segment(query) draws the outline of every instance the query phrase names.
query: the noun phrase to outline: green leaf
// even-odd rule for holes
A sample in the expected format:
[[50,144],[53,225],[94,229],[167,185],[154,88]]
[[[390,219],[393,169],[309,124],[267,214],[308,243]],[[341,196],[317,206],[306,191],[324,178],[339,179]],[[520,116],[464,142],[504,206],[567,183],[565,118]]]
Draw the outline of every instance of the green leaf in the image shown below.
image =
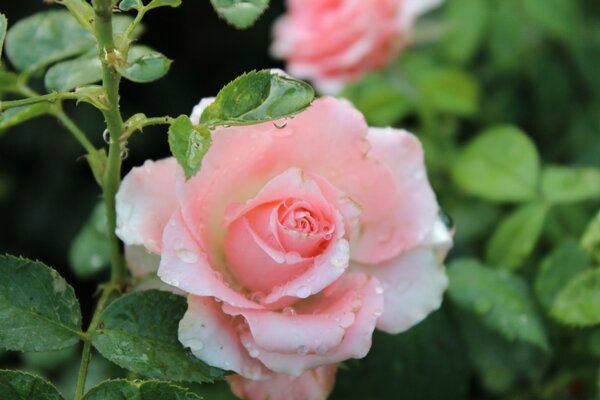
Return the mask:
[[65,349],[47,352],[39,352],[23,353],[22,358],[25,364],[29,367],[46,372],[56,371],[60,367],[69,361],[73,361],[74,358],[79,356],[80,350],[76,345]]
[[542,171],[541,186],[542,192],[545,198],[550,202],[555,204],[562,203],[571,203],[600,197],[600,169],[594,168],[581,168],[567,167],[551,166],[546,168]]
[[133,9],[139,10],[143,8],[144,6],[142,0],[122,0],[119,4],[119,9],[123,11],[129,11]]
[[57,272],[41,263],[11,256],[0,256],[0,323],[0,348],[19,351],[49,351],[62,349],[74,345],[79,341],[81,333],[81,315],[80,308],[73,289]]
[[565,324],[577,326],[588,326],[600,324],[600,269],[595,269],[582,272],[569,282],[560,292],[556,298],[551,310],[551,315],[557,320]]
[[180,6],[182,2],[181,0],[152,0],[146,7],[147,10],[153,9],[155,8],[167,6],[175,8]]
[[99,322],[99,329],[93,334],[92,341],[95,348],[106,358],[118,365],[139,374],[149,377],[179,381],[202,382],[210,381],[221,375],[221,371],[208,366],[193,356],[189,350],[184,349],[178,339],[178,325],[187,308],[186,299],[170,293],[155,290],[130,293],[114,301],[102,313]]
[[443,37],[441,43],[441,49],[443,54],[452,61],[460,63],[465,63],[471,60],[479,48],[482,40],[485,36],[485,31],[489,24],[490,10],[490,4],[489,0],[454,0],[449,2],[445,8],[444,19],[448,25],[448,30]]
[[419,74],[417,85],[420,92],[426,105],[438,112],[461,116],[468,116],[472,115],[477,111],[479,103],[479,88],[477,83],[470,75],[463,71],[454,69],[441,69],[435,68],[430,71]]
[[87,154],[85,157],[97,183],[100,185],[102,185],[107,162],[107,156],[106,151],[103,147]]
[[357,109],[361,111],[369,123],[374,126],[388,126],[392,125],[408,114],[413,108],[412,102],[405,93],[389,82],[383,74],[379,73],[372,73],[357,82],[351,83],[345,86],[342,96],[351,101]]
[[496,126],[483,132],[464,147],[453,166],[452,175],[457,185],[467,192],[488,200],[496,202],[520,202],[532,199],[536,196],[536,190],[539,174],[539,157],[534,143],[519,129],[509,126]]
[[5,38],[7,30],[8,22],[6,17],[4,14],[0,13],[0,66],[2,63],[1,59],[2,55],[2,52]]
[[529,31],[526,29],[528,25],[522,15],[521,6],[521,0],[500,0],[502,1],[489,2],[493,8],[490,12],[492,16],[490,19],[489,36],[489,42],[488,46],[492,62],[495,68],[501,71],[506,70],[513,71],[518,68],[526,53],[527,49]]
[[97,85],[89,85],[76,88],[75,92],[79,97],[76,103],[82,102],[86,102],[92,105],[100,110],[108,110],[109,106],[105,89],[101,86]]
[[36,70],[55,62],[84,53],[95,47],[95,41],[93,37],[85,28],[81,27],[68,11],[63,10],[39,13],[21,20],[14,25],[8,32],[6,40],[6,52],[9,59],[17,70]]
[[245,125],[292,116],[308,107],[314,98],[315,93],[311,86],[303,82],[266,70],[254,71],[242,75],[224,87],[218,94],[214,102],[205,109],[201,116],[200,122],[207,125]]
[[3,399],[10,400],[62,400],[63,398],[57,390],[52,384],[37,376],[25,372],[9,370],[0,370],[0,392]]
[[168,133],[168,140],[171,152],[183,169],[187,179],[191,178],[200,168],[202,160],[211,145],[211,137],[208,129],[201,127],[195,128],[190,120],[187,116],[183,115],[178,117],[170,127]]
[[151,82],[161,78],[166,75],[172,62],[162,54],[151,49],[145,46],[133,46],[129,51],[127,65],[123,68],[119,68],[119,71],[125,78],[134,82],[141,83]]
[[116,380],[111,380],[103,382],[89,390],[82,399],[85,400],[120,400],[124,399],[147,400],[201,400],[202,398],[184,388],[180,387],[168,382],[154,381],[138,381]]
[[576,241],[569,239],[566,240],[549,255],[543,261],[537,273],[535,281],[535,291],[541,303],[548,309],[550,309],[561,289],[572,279],[578,274],[589,267],[589,261],[588,257],[581,249]]
[[45,76],[44,85],[48,91],[69,91],[81,86],[97,82],[102,79],[101,64],[95,52],[91,54],[87,54],[77,58],[59,63],[49,68]]
[[5,92],[16,91],[16,86],[18,78],[18,75],[12,72],[6,71],[0,68],[0,93]]
[[93,7],[85,0],[62,0],[61,4],[65,5],[69,11],[75,18],[80,25],[88,30],[93,32],[93,22],[95,19],[95,15]]
[[69,260],[73,271],[78,278],[83,279],[92,277],[109,265],[110,261],[110,252],[108,236],[106,209],[103,203],[99,203],[95,208],[89,218],[78,233],[72,242],[69,253]]
[[593,256],[596,261],[600,262],[600,212],[599,210],[595,217],[590,222],[585,231],[581,239],[581,244],[582,248],[589,252]]
[[552,37],[566,42],[570,42],[576,38],[577,27],[581,26],[581,19],[579,13],[579,6],[577,2],[570,0],[523,0],[523,8],[529,16],[534,24],[540,27],[548,35]]
[[462,309],[476,314],[481,322],[490,329],[500,334],[510,341],[522,341],[533,345],[543,350],[549,350],[546,334],[537,314],[527,285],[522,278],[504,269],[493,269],[485,266],[476,260],[462,259],[452,263],[448,270],[450,284],[448,293],[452,301]]
[[239,29],[244,29],[253,25],[269,6],[269,0],[210,0],[213,6],[220,17],[224,19],[230,24]]
[[537,243],[542,232],[548,209],[546,205],[539,203],[530,203],[522,206],[516,210],[503,220],[488,243],[486,250],[486,260],[493,265],[513,270],[519,268],[525,260],[533,251]]
[[376,331],[373,336],[373,345],[368,355],[362,360],[351,360],[344,362],[343,367],[339,369],[336,386],[329,400],[380,400],[384,399],[421,400],[443,399],[448,400],[465,400],[468,396],[469,367],[464,345],[454,325],[442,310],[430,315],[426,320],[404,333],[397,335],[391,335]]
[[12,108],[0,113],[0,132],[14,126],[36,117],[50,113],[51,109],[51,103],[38,103],[32,105]]

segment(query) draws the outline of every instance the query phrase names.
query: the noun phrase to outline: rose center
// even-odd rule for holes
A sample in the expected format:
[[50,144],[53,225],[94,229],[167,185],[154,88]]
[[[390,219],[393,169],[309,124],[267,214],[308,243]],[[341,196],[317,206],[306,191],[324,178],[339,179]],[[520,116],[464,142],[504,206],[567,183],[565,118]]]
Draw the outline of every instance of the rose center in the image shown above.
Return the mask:
[[278,221],[284,229],[286,233],[296,237],[302,236],[308,238],[313,238],[318,236],[327,240],[331,239],[333,233],[335,229],[333,224],[325,219],[320,211],[314,209],[308,202],[300,200],[289,199],[279,204],[278,211]]

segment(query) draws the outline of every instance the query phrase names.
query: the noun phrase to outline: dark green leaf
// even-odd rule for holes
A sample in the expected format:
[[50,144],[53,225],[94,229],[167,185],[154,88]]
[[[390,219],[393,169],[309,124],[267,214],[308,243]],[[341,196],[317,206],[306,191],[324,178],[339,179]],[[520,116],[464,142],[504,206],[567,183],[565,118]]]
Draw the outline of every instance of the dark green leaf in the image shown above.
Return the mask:
[[186,116],[182,115],[176,119],[169,129],[168,134],[168,140],[171,152],[183,169],[187,179],[191,178],[199,170],[203,158],[211,144],[211,139],[210,132],[205,128],[195,128],[192,124],[191,120]]
[[207,382],[221,375],[221,371],[208,366],[193,356],[189,350],[184,349],[178,340],[178,325],[184,314],[187,307],[185,298],[166,292],[155,290],[130,293],[116,300],[107,307],[101,315],[99,323],[100,328],[93,334],[92,341],[95,348],[105,357],[119,366],[148,377],[181,381]]
[[0,13],[0,64],[2,64],[1,58],[5,37],[6,35],[8,22],[6,17],[4,14]]
[[0,113],[0,132],[9,128],[39,116],[47,114],[51,111],[51,107],[50,103],[38,103],[32,105],[12,108]]
[[541,303],[548,309],[550,309],[556,297],[562,288],[572,279],[581,272],[589,267],[589,259],[574,240],[566,240],[547,257],[543,261],[536,276],[535,285],[535,291]]
[[16,91],[16,84],[18,79],[18,75],[12,72],[6,71],[0,68],[0,93],[5,92],[12,91]]
[[18,70],[35,70],[64,59],[82,54],[95,47],[95,41],[93,37],[85,28],[81,27],[67,10],[53,10],[36,14],[19,21],[8,32],[6,42],[6,52],[9,59]]
[[462,116],[469,116],[474,114],[478,110],[479,96],[479,89],[478,84],[470,75],[463,71],[454,69],[436,69],[419,74],[417,85],[425,103],[429,107],[438,112]]
[[239,29],[244,29],[249,27],[255,23],[256,21],[268,7],[269,3],[269,0],[210,0],[217,13],[229,23]]
[[74,357],[79,356],[80,350],[76,345],[65,349],[47,352],[39,352],[23,353],[22,358],[27,367],[35,368],[37,370],[52,372],[63,365],[68,361],[73,361]]
[[571,325],[580,326],[588,326],[600,324],[600,269],[595,269],[582,272],[570,281],[560,292],[556,298],[551,310],[551,315],[560,322]]
[[572,0],[523,0],[523,7],[533,22],[542,29],[550,36],[563,41],[570,42],[576,37],[577,28],[580,26],[581,22],[578,3]]
[[455,182],[465,191],[491,201],[500,202],[519,202],[529,200],[535,197],[539,174],[539,157],[535,145],[523,132],[516,128],[508,126],[498,126],[486,130],[465,146],[454,164],[452,172]]
[[482,323],[492,330],[499,333],[509,340],[526,342],[544,350],[548,350],[548,343],[544,329],[538,317],[527,285],[523,279],[503,269],[494,269],[486,267],[475,260],[462,259],[452,263],[448,270],[450,280],[449,295],[452,301],[462,309],[476,314]]
[[544,169],[542,173],[541,188],[545,199],[552,203],[565,203],[576,202],[600,197],[600,170],[596,168],[574,168],[566,167],[552,166]]
[[62,400],[63,398],[54,386],[50,383],[41,378],[31,374],[19,371],[5,370],[0,370],[0,392],[2,399],[11,400]]
[[83,400],[120,400],[124,399],[147,400],[201,400],[202,398],[184,388],[180,387],[168,382],[152,381],[138,381],[116,380],[111,380],[103,382],[89,390],[85,395]]
[[600,262],[600,210],[589,224],[584,233],[581,239],[581,244],[582,248],[589,252],[593,256],[596,261]]
[[124,68],[120,68],[119,71],[125,78],[134,82],[142,83],[151,82],[161,78],[168,72],[172,61],[167,58],[163,55],[145,46],[133,46],[129,51],[127,64]]
[[527,24],[521,13],[522,0],[500,0],[502,1],[489,2],[492,8],[490,12],[492,16],[490,19],[489,44],[489,48],[491,59],[495,67],[500,70],[515,70],[520,64],[527,49],[528,37]]
[[61,0],[61,4],[67,7],[67,8],[81,26],[89,30],[89,31],[93,31],[93,22],[95,18],[94,8],[85,0]]
[[69,91],[78,87],[100,81],[102,79],[101,64],[95,52],[91,54],[87,54],[75,59],[62,62],[50,67],[46,73],[44,83],[48,91]]
[[207,125],[241,125],[250,124],[292,116],[308,107],[314,98],[314,91],[311,86],[301,81],[295,80],[267,70],[253,71],[242,75],[224,87],[218,94],[214,102],[207,107],[202,114],[200,122]]
[[488,243],[486,251],[486,258],[492,265],[510,269],[515,269],[519,268],[534,249],[542,232],[548,209],[546,205],[539,203],[531,203],[520,207],[503,220]]
[[110,261],[110,251],[108,239],[108,233],[106,211],[104,204],[101,203],[96,206],[91,215],[72,242],[69,254],[69,260],[74,273],[79,278],[84,279],[92,277],[109,265]]
[[489,0],[455,0],[449,1],[445,9],[445,20],[449,25],[449,31],[442,37],[441,47],[443,54],[452,61],[462,63],[470,61],[478,49],[484,36],[485,30],[488,25],[490,14],[490,4]]
[[10,256],[0,256],[0,320],[0,348],[21,351],[49,351],[62,349],[74,345],[79,341],[81,333],[81,314],[79,305],[72,287],[54,270],[41,263]]
[[404,333],[397,335],[390,335],[376,331],[373,337],[373,346],[365,359],[347,361],[338,373],[337,383],[330,400],[382,400],[386,399],[419,400],[463,400],[467,398],[469,374],[465,348],[458,332],[443,311],[437,311],[417,326]]

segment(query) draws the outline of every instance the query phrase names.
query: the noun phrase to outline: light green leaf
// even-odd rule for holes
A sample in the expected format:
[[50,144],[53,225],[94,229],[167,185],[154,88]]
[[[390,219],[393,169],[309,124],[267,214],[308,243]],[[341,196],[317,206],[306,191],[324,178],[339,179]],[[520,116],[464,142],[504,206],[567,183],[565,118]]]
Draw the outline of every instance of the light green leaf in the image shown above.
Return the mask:
[[376,126],[391,126],[409,113],[413,108],[412,102],[404,92],[389,82],[383,74],[379,73],[372,73],[357,82],[346,85],[342,94],[342,97],[346,98],[352,102],[356,108],[360,110],[371,125]]
[[479,103],[479,88],[477,83],[470,75],[463,71],[454,69],[435,69],[419,74],[417,85],[425,103],[429,107],[438,112],[451,114],[461,116],[468,116],[472,115],[477,111]]
[[536,187],[538,183],[540,165],[537,150],[533,142],[519,129],[509,126],[497,126],[484,131],[464,147],[453,166],[452,175],[457,185],[467,192],[488,200],[496,202],[520,202],[536,198]]
[[547,35],[563,41],[570,42],[576,38],[577,27],[581,26],[581,17],[579,14],[579,7],[578,3],[572,0],[523,0],[523,8],[535,25],[539,26]]
[[51,109],[51,103],[38,103],[32,105],[12,108],[0,113],[0,132],[14,126],[36,117],[50,113]]
[[239,29],[244,29],[253,25],[268,7],[269,3],[269,0],[210,0],[213,6],[220,17],[224,19],[230,24]]
[[3,399],[10,400],[63,400],[63,398],[54,386],[49,382],[37,376],[25,372],[9,370],[0,370],[0,392]]
[[17,70],[36,70],[55,62],[84,53],[95,47],[95,41],[92,35],[85,28],[81,27],[67,10],[55,10],[35,14],[16,23],[8,32],[6,40],[6,52],[9,59]]
[[600,197],[600,169],[589,167],[576,168],[572,167],[549,166],[542,171],[541,189],[545,199],[552,203],[571,203]]
[[81,333],[81,315],[80,308],[73,289],[57,272],[41,263],[11,256],[0,256],[0,323],[0,348],[19,351],[49,351],[62,349],[74,345],[79,341]]
[[12,72],[6,71],[0,68],[0,93],[12,91],[16,91],[16,84],[18,79],[18,75]]
[[588,257],[581,249],[575,241],[569,239],[565,241],[544,259],[537,273],[535,281],[535,290],[539,300],[548,309],[550,309],[556,297],[562,288],[575,276],[589,267],[589,261]]
[[142,9],[144,6],[142,0],[122,0],[119,4],[119,9],[123,11],[129,11],[133,9],[137,9],[138,10]]
[[102,313],[99,322],[100,328],[93,334],[92,341],[95,348],[106,358],[118,365],[139,374],[149,377],[179,381],[202,382],[210,381],[221,375],[221,371],[204,364],[183,347],[178,340],[178,325],[187,308],[186,299],[167,292],[151,290],[129,294],[114,301]]
[[581,244],[582,248],[589,252],[593,256],[596,261],[600,262],[600,210],[589,224],[586,229],[581,239]]
[[49,68],[45,76],[44,83],[48,91],[69,91],[78,87],[100,81],[102,79],[101,64],[95,52],[92,54],[87,54],[77,58],[59,63]]
[[175,8],[180,6],[182,2],[181,0],[152,0],[146,7],[147,10],[153,9],[155,8],[167,6]]
[[211,144],[211,138],[210,131],[203,127],[194,127],[190,119],[187,116],[183,115],[178,117],[170,127],[168,133],[168,140],[171,152],[183,169],[187,179],[191,178],[199,170],[203,158]]
[[119,68],[119,72],[127,79],[139,83],[145,83],[154,81],[163,77],[168,71],[172,62],[163,55],[145,46],[133,46],[129,51],[127,65],[123,68]]
[[4,14],[0,13],[0,65],[2,64],[2,60],[1,60],[4,42],[7,30],[8,22],[6,17]]
[[184,388],[180,387],[168,382],[154,381],[138,381],[116,380],[111,380],[103,382],[89,390],[82,399],[85,400],[120,400],[124,399],[147,400],[201,400],[202,398]]
[[600,324],[600,269],[595,269],[582,272],[569,282],[560,292],[556,298],[551,310],[551,315],[557,320],[565,324],[579,326],[588,326]]
[[65,5],[69,11],[75,18],[80,25],[88,30],[93,32],[93,22],[95,19],[95,15],[94,10],[90,3],[84,0],[62,0],[61,4]]
[[460,63],[465,63],[471,60],[480,46],[482,40],[485,36],[485,29],[488,27],[490,14],[490,4],[489,0],[454,0],[449,2],[445,8],[444,19],[448,25],[448,31],[443,37],[441,43],[441,49],[443,54],[452,61]]
[[528,343],[544,350],[549,350],[546,334],[535,309],[527,284],[522,278],[504,269],[495,269],[487,267],[475,260],[462,259],[454,262],[448,269],[450,284],[448,293],[452,301],[462,309],[476,314],[481,322],[490,329],[500,334],[510,341],[520,341]]
[[109,107],[105,89],[101,86],[97,85],[89,85],[76,88],[75,92],[79,97],[77,103],[81,102],[85,102],[91,104],[95,107],[101,110],[107,110]]
[[105,207],[103,203],[99,203],[94,209],[90,217],[83,226],[72,242],[69,253],[69,260],[73,271],[78,278],[83,279],[92,277],[109,265],[110,261],[110,251],[108,239],[108,233],[106,211]]
[[513,270],[519,268],[528,256],[532,253],[542,232],[548,209],[544,204],[536,203],[532,203],[520,207],[503,220],[488,243],[486,250],[486,260],[493,265]]
[[205,109],[201,116],[200,122],[207,125],[245,125],[292,116],[308,107],[314,98],[314,91],[311,86],[303,82],[266,70],[254,71],[242,75],[224,87],[218,94],[214,102]]

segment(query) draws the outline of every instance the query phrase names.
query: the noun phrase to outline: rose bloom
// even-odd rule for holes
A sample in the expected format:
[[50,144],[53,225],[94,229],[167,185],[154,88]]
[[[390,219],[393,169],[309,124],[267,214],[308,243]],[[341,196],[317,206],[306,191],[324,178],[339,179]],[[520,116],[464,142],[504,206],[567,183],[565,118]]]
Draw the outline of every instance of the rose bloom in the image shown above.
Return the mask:
[[442,0],[287,0],[288,12],[275,23],[273,31],[274,41],[271,51],[274,56],[287,61],[287,69],[291,75],[311,80],[322,93],[338,93],[345,82],[357,79],[366,72],[378,69],[387,65],[409,41],[409,32],[415,19],[421,14],[440,4]]
[[[447,281],[442,261],[451,243],[451,235],[438,216],[439,208],[426,176],[421,145],[413,135],[402,130],[369,128],[362,115],[345,100],[321,97],[303,112],[288,120],[236,127],[217,127],[212,133],[213,142],[198,173],[188,181],[173,157],[135,167],[125,178],[117,195],[118,235],[125,243],[127,260],[137,277],[157,270],[160,279],[188,296],[188,309],[179,326],[179,340],[204,362],[238,374],[228,379],[237,396],[254,400],[323,400],[333,387],[336,363],[352,358],[362,358],[368,353],[374,328],[395,334],[411,327],[440,306]],[[203,102],[192,115],[196,123],[207,102]]]

